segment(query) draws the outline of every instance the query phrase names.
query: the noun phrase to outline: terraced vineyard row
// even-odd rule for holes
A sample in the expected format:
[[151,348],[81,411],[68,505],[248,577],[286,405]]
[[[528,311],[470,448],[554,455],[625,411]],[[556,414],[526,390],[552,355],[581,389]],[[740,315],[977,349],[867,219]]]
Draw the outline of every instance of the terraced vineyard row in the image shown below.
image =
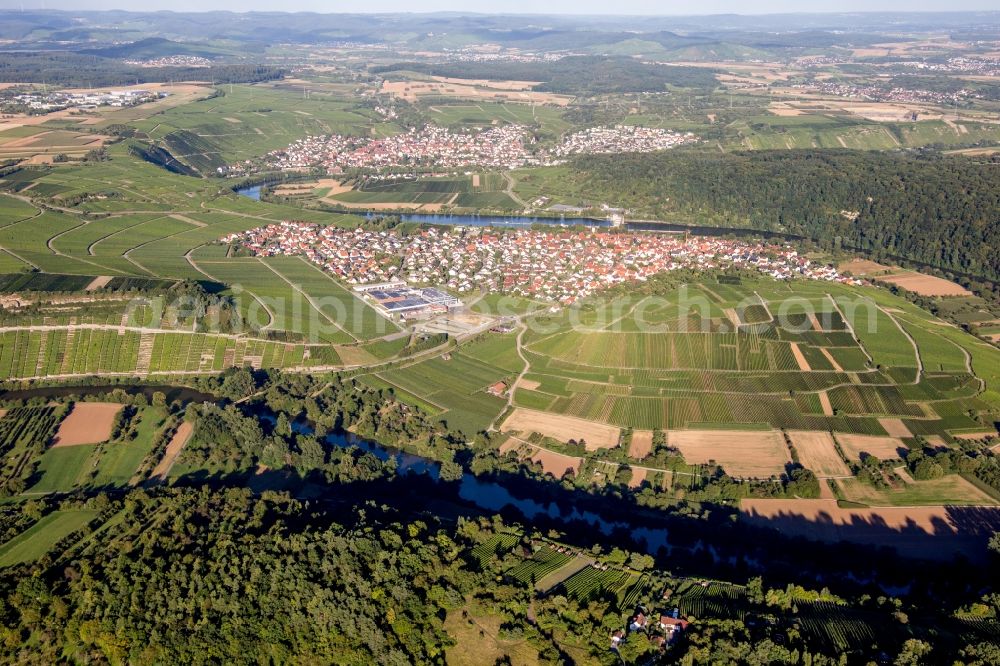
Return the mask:
[[521,538],[520,534],[503,533],[494,535],[489,539],[480,543],[473,549],[472,556],[482,564],[488,561],[495,555],[504,553],[510,550]]
[[564,581],[561,585],[568,595],[579,600],[585,600],[611,594],[617,599],[621,597],[623,592],[633,587],[638,577],[630,572],[612,568],[605,570],[598,569],[593,566],[589,566]]
[[448,359],[438,357],[409,366],[380,373],[381,377],[411,393],[448,411],[444,417],[450,425],[470,434],[486,427],[497,415],[503,407],[504,400],[485,392],[488,386],[509,376],[513,373],[462,353],[452,353]]
[[340,363],[333,349],[324,357],[306,358],[307,347],[303,345],[244,338],[223,337],[197,333],[147,333],[110,329],[78,329],[69,330],[11,331],[0,334],[0,377],[11,378],[73,374],[188,371],[217,372],[226,368],[248,364],[258,367],[293,367],[311,363]]
[[873,626],[860,617],[858,613],[837,604],[825,602],[816,602],[807,604],[799,604],[800,615],[799,624],[803,632],[811,635],[839,651],[868,647],[874,642],[876,635]]
[[711,582],[706,585],[700,584],[693,584],[680,587],[674,596],[678,607],[683,615],[698,618],[708,615],[741,620],[745,619],[747,611],[746,591],[744,587],[725,583]]
[[572,556],[558,551],[555,547],[547,544],[541,547],[532,558],[524,560],[509,571],[507,575],[522,583],[533,585],[544,576],[569,562]]
[[696,369],[747,371],[762,370],[797,370],[798,366],[788,343],[774,339],[774,335],[749,332],[733,333],[615,333],[574,331],[532,344],[529,349],[557,360],[588,367],[662,369],[667,370]]
[[[550,411],[627,427],[646,429],[674,429],[690,427],[694,424],[714,423],[719,424],[766,424],[772,427],[808,430],[832,430],[880,435],[885,433],[875,417],[858,415],[824,416],[817,397],[805,402],[806,395],[784,398],[770,395],[705,393],[692,397],[660,398],[651,397],[603,395],[596,393],[577,393],[562,397],[546,396],[540,392],[521,389],[517,393],[516,401],[519,406],[531,407],[539,405]],[[884,413],[916,416],[920,413],[917,407],[905,404],[906,411]],[[812,414],[803,406],[816,411]]]

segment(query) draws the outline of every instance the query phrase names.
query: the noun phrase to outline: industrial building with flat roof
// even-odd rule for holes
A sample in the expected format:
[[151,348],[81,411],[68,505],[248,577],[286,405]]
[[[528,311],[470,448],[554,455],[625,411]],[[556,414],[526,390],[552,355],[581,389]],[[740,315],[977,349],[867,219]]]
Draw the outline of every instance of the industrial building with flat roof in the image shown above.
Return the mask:
[[414,319],[447,312],[452,309],[462,307],[463,301],[439,289],[431,287],[412,287],[402,282],[394,282],[356,286],[355,290],[378,309],[388,316],[397,316],[402,319]]

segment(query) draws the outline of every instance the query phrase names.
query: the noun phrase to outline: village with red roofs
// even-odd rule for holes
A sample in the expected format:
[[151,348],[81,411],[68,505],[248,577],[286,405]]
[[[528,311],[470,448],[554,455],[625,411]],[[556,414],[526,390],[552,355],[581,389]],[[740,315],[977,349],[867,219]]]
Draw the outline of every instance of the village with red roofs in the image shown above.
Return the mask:
[[693,236],[684,234],[607,231],[515,229],[461,227],[445,230],[430,227],[407,237],[392,231],[354,230],[305,222],[285,221],[225,236],[221,242],[237,244],[259,256],[301,255],[353,286],[394,281],[443,287],[459,294],[486,291],[566,304],[570,304],[616,284],[645,280],[659,273],[683,269],[751,268],[776,279],[800,278],[860,284],[858,280],[842,274],[831,266],[813,261],[790,246],[760,241]]

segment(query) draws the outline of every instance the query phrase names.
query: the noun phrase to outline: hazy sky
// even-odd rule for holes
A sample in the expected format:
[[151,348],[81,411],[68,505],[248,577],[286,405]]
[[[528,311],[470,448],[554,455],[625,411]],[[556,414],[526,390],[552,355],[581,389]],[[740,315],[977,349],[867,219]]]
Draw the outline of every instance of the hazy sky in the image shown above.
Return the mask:
[[611,14],[678,15],[728,13],[751,14],[791,12],[872,11],[933,11],[996,10],[999,6],[997,0],[833,0],[701,0],[697,2],[669,0],[507,0],[503,2],[472,0],[143,0],[0,0],[1,8],[98,9],[200,11],[215,9],[238,11],[264,10],[269,11],[362,12],[406,11],[411,12],[442,11],[525,13]]

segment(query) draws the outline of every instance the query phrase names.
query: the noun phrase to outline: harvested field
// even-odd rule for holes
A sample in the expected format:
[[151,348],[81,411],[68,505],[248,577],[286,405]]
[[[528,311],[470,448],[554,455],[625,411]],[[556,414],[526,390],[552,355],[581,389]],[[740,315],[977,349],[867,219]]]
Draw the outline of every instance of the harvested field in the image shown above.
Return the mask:
[[825,391],[820,391],[818,394],[819,400],[822,407],[823,413],[826,416],[833,416],[834,412],[832,406],[828,393]]
[[511,437],[504,442],[499,446],[499,451],[501,455],[505,455],[513,451],[517,451],[519,447],[523,445],[523,443],[515,438]]
[[517,386],[518,388],[522,388],[526,390],[535,390],[539,388],[540,384],[538,381],[526,379],[523,378],[518,381]]
[[816,431],[788,431],[787,434],[796,450],[800,463],[805,467],[811,470],[820,478],[847,476],[851,474],[850,470],[837,452],[833,438],[828,432]]
[[910,477],[905,472],[905,467],[900,467],[905,473],[899,477],[903,483],[897,483],[888,488],[876,488],[855,478],[837,480],[841,489],[841,496],[846,500],[871,507],[957,506],[994,506],[998,503],[989,495],[958,474],[948,474],[940,478],[928,480],[917,480]]
[[632,474],[627,487],[634,489],[640,487],[646,479],[648,470],[644,468],[631,467]]
[[922,119],[940,118],[941,114],[928,107],[908,104],[880,103],[837,102],[830,104],[831,109],[840,110],[877,122],[885,122],[904,121],[916,112]]
[[275,194],[285,194],[292,192],[306,190],[328,190],[324,195],[324,201],[328,197],[347,192],[352,191],[352,186],[345,184],[339,180],[330,178],[323,178],[315,181],[295,183],[291,183],[278,186],[275,190]]
[[380,92],[412,102],[427,96],[476,99],[482,100],[548,104],[566,107],[573,98],[569,96],[528,90],[471,85],[474,81],[448,82],[438,80],[422,81],[384,81]]
[[38,140],[51,134],[51,131],[44,131],[37,134],[27,136],[9,140],[2,143],[3,148],[15,148],[27,146],[34,143]]
[[563,442],[576,441],[584,441],[588,451],[618,446],[620,438],[620,429],[610,425],[573,417],[521,408],[516,408],[500,428],[504,432],[537,433]]
[[502,456],[512,452],[516,453],[521,459],[529,459],[533,462],[541,464],[543,469],[544,473],[551,474],[557,478],[561,478],[568,472],[578,473],[583,459],[579,457],[575,457],[558,453],[550,450],[544,449],[511,436],[498,448]]
[[883,265],[873,261],[864,259],[854,259],[849,261],[840,263],[837,269],[843,272],[850,272],[851,274],[859,276],[877,274],[892,270],[893,267]]
[[652,451],[653,433],[651,430],[636,430],[633,431],[628,453],[630,457],[639,460],[643,459],[650,455]]
[[79,402],[74,404],[72,411],[61,423],[55,437],[53,447],[62,447],[101,443],[106,441],[110,438],[116,417],[123,407],[123,404],[113,403]]
[[112,276],[99,276],[93,279],[85,288],[85,291],[94,291],[100,289],[104,287],[113,279]]
[[[843,368],[829,350],[825,347],[820,347],[820,352],[824,355],[835,371],[839,372],[843,372]],[[823,397],[827,394],[823,392]],[[832,415],[832,412],[827,415]],[[828,397],[827,400],[828,403]]]
[[791,351],[797,363],[800,370],[804,372],[811,372],[812,369],[797,343],[792,342],[790,345]]
[[787,102],[772,102],[768,109],[769,112],[780,117],[793,117],[805,115],[806,111],[788,106]]
[[891,418],[879,418],[878,420],[883,429],[892,437],[909,438],[913,436],[910,431],[901,419]]
[[952,435],[957,439],[964,440],[979,440],[998,436],[998,432],[995,430],[984,430],[981,431],[961,433]]
[[986,147],[984,148],[973,148],[945,151],[946,154],[954,154],[975,157],[989,156],[995,154],[1000,153],[1000,148],[990,147]]
[[324,197],[321,201],[345,208],[352,209],[384,211],[401,210],[432,212],[438,211],[442,208],[442,204],[403,202],[384,203],[380,202],[347,202],[328,197]]
[[[994,531],[1000,529],[1000,509],[976,507],[969,508],[936,506],[917,507],[840,508],[835,500],[823,499],[808,500],[748,499],[741,502],[743,517],[752,523],[776,529],[783,533],[828,542],[844,541],[895,548],[901,555],[938,560],[950,560],[960,553],[981,560],[986,557],[985,544]],[[975,519],[964,519],[966,513]]]
[[[957,135],[962,133],[960,122],[971,118],[956,116],[950,109],[928,102],[877,102],[844,98],[833,98],[820,92],[806,93],[799,89],[776,87],[771,89],[770,94],[795,98],[772,102],[768,110],[778,116],[789,116],[813,114],[834,115],[852,114],[875,122],[889,122],[910,121],[915,113],[922,121],[930,120],[941,121],[950,120],[955,125],[952,129]],[[990,117],[984,114],[976,120],[989,122]],[[719,80],[727,81],[721,75]]]
[[194,429],[194,423],[185,420],[178,428],[165,450],[164,456],[157,464],[150,476],[150,480],[163,482],[166,479],[178,456],[189,439]]
[[930,296],[954,296],[963,297],[972,296],[972,293],[960,285],[945,279],[913,272],[906,272],[879,278],[883,281],[889,282],[901,288],[919,295]]
[[535,452],[529,457],[534,462],[541,463],[544,473],[551,474],[557,478],[563,478],[571,469],[574,475],[579,473],[579,470],[582,463],[582,458],[565,455],[537,447],[532,447]]
[[720,465],[731,476],[745,478],[765,478],[783,473],[790,459],[787,447],[780,433],[775,431],[682,430],[668,432],[668,444],[679,449],[689,464],[706,464],[712,461]]
[[179,214],[170,214],[169,217],[185,223],[190,224],[197,227],[203,227],[207,226],[205,223],[183,215]]
[[529,90],[542,82],[528,81],[502,80],[472,79],[462,79],[437,76],[433,76],[432,79],[439,82],[449,84],[470,85],[497,89],[498,90]]
[[846,456],[850,459],[860,461],[860,453],[866,453],[881,459],[896,459],[901,457],[899,451],[907,448],[900,439],[895,437],[849,434],[838,434],[837,439]]

